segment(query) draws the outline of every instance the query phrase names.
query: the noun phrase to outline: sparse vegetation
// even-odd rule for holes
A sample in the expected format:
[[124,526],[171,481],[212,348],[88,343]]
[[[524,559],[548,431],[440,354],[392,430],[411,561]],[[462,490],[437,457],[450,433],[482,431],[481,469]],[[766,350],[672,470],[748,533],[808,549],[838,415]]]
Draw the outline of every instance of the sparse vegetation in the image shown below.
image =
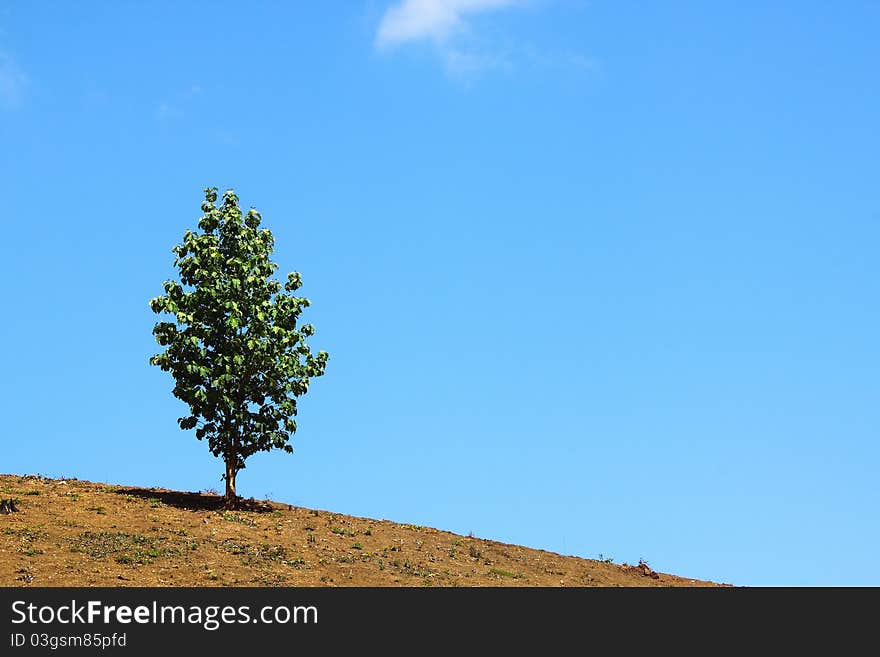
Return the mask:
[[70,550],[76,553],[83,553],[95,560],[100,560],[112,555],[116,563],[127,565],[142,565],[151,563],[155,559],[167,554],[179,554],[178,550],[161,546],[160,539],[152,538],[144,535],[121,532],[94,532],[88,531],[82,533],[75,539],[71,541]]
[[228,512],[222,513],[222,518],[227,521],[251,526],[255,526],[256,524],[253,520],[239,514]]
[[20,548],[19,551],[26,556],[33,556],[43,554],[45,553],[42,549],[31,547],[27,547],[25,548]]
[[48,533],[42,530],[28,527],[17,528],[5,527],[2,532],[5,535],[10,535],[19,537],[21,541],[32,542],[48,538]]
[[[216,503],[200,494],[114,486],[69,480],[62,487],[51,480],[40,480],[42,495],[27,497],[16,514],[0,517],[0,585],[161,586],[434,586],[693,585],[693,581],[655,573],[643,558],[637,566],[606,566],[590,560],[531,550],[409,524],[298,509],[279,517],[273,513],[278,505],[253,502],[235,512],[216,509]],[[0,475],[0,489],[24,490],[12,477]]]
[[265,544],[255,545],[247,542],[227,539],[221,542],[221,547],[228,553],[240,556],[243,564],[248,565],[257,565],[263,563],[282,561],[286,559],[286,547],[279,545]]

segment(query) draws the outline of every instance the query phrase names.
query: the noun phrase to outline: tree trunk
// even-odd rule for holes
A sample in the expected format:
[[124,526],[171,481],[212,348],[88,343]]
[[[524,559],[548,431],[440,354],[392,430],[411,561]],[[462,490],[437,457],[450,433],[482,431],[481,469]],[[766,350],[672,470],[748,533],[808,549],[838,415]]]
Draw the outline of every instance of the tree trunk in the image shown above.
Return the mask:
[[226,469],[225,480],[226,484],[225,499],[225,509],[231,509],[235,508],[237,498],[235,484],[235,480],[237,472],[235,465],[235,457],[226,458]]

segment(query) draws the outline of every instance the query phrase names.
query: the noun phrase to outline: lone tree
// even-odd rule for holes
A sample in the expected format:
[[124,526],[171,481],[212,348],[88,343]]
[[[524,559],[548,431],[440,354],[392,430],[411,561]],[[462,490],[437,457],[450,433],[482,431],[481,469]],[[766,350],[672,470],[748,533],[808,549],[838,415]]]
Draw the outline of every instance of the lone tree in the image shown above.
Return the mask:
[[296,398],[306,393],[311,378],[323,375],[329,354],[321,350],[314,356],[305,341],[315,332],[309,323],[296,328],[301,312],[311,304],[308,299],[291,294],[301,287],[301,274],[290,272],[284,285],[271,278],[278,265],[270,261],[274,239],[269,229],[259,229],[261,214],[252,208],[243,216],[237,196],[230,189],[224,193],[220,207],[215,206],[218,196],[216,187],[206,189],[198,232],[186,231],[182,243],[172,249],[181,280],[164,282],[165,294],[149,301],[153,312],[174,314],[176,321],[159,321],[152,329],[157,341],[166,350],[150,358],[150,363],[172,373],[175,380],[173,395],[189,406],[189,414],[177,420],[182,430],[196,429],[196,438],[206,439],[211,452],[225,460],[225,504],[228,509],[236,506],[236,476],[252,453],[279,448],[292,453],[288,440],[296,430]]

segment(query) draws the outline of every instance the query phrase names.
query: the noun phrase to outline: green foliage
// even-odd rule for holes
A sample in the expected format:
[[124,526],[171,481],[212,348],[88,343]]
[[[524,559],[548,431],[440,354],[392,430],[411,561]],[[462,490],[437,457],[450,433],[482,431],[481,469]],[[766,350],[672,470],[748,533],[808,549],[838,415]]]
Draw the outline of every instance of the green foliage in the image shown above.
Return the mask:
[[252,520],[246,517],[241,516],[236,514],[227,512],[222,514],[222,518],[230,522],[233,522],[250,526],[256,526],[256,523]]
[[227,502],[236,472],[245,467],[245,459],[255,453],[276,448],[292,452],[288,440],[296,431],[297,398],[307,392],[311,378],[323,375],[329,355],[321,350],[314,356],[305,340],[315,333],[311,324],[297,325],[302,311],[310,305],[309,299],[292,294],[302,286],[301,274],[292,271],[283,285],[271,277],[279,266],[269,259],[275,242],[270,230],[259,227],[263,217],[254,208],[243,214],[233,190],[226,191],[219,206],[217,188],[208,188],[205,195],[197,231],[187,230],[181,243],[172,249],[181,280],[164,282],[165,294],[151,299],[150,306],[154,312],[171,314],[173,321],[158,321],[152,329],[158,343],[166,349],[150,358],[150,363],[170,372],[175,380],[173,395],[189,406],[189,413],[177,420],[182,430],[194,429],[198,440],[206,439],[211,452],[226,461]]
[[122,532],[94,532],[86,531],[71,541],[70,550],[74,552],[84,553],[98,561],[111,554],[117,563],[128,565],[139,565],[152,563],[153,559],[165,556],[173,556],[179,554],[179,550],[161,545],[162,539],[156,539],[141,535]]

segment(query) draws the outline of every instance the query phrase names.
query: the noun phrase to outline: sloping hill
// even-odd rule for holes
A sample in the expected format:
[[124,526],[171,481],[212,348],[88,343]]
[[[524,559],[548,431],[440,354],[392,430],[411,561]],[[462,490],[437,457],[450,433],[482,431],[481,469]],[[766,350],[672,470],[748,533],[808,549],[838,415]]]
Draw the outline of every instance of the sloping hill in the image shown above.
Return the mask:
[[422,527],[290,506],[274,502],[249,500],[242,511],[226,512],[218,495],[127,487],[75,480],[56,480],[33,476],[0,475],[0,498],[15,499],[17,512],[0,515],[0,585],[7,586],[716,586],[712,583],[654,572],[645,564],[630,566],[579,558]]

